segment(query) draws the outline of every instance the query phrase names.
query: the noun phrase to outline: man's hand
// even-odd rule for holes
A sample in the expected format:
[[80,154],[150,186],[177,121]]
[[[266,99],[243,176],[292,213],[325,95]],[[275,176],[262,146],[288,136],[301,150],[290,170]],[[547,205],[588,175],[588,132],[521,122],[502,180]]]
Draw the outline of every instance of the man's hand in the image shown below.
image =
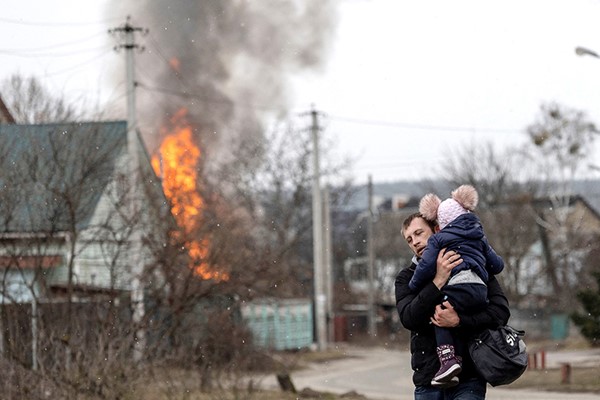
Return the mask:
[[454,251],[450,251],[446,252],[446,247],[438,252],[437,263],[437,267],[436,274],[432,282],[440,289],[445,285],[449,278],[452,269],[462,263],[462,259],[460,255]]
[[437,305],[434,314],[431,318],[431,322],[435,325],[439,327],[446,328],[450,328],[458,326],[460,322],[460,318],[453,307],[448,301],[444,301],[441,305]]

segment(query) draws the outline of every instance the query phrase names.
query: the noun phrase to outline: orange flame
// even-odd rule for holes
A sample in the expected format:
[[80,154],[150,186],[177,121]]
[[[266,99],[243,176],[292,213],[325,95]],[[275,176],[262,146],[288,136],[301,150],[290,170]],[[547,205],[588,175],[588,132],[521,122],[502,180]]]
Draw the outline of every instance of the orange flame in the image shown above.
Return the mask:
[[[161,133],[165,138],[161,144],[157,153],[152,158],[152,165],[156,174],[162,178],[164,194],[170,199],[172,206],[171,211],[179,227],[183,229],[186,234],[190,234],[196,229],[204,203],[198,191],[197,184],[197,167],[201,155],[201,151],[192,139],[192,128],[187,121],[187,109],[181,108],[171,119],[172,129],[161,128]],[[210,269],[204,261],[207,254],[207,241],[192,240],[185,243],[191,261],[191,266],[196,274],[205,279],[228,280],[228,274]]]

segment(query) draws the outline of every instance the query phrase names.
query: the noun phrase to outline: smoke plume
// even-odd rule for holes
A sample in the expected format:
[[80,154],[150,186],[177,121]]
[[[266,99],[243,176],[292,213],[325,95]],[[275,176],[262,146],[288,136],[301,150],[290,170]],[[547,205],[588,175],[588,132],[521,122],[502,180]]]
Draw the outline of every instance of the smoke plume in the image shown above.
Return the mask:
[[[149,29],[147,36],[136,32],[136,43],[143,45],[146,51],[136,54],[137,108],[140,128],[151,151],[160,143],[159,128],[182,107],[188,108],[188,118],[195,128],[196,140],[216,157],[230,141],[243,135],[260,135],[266,117],[285,115],[291,91],[289,78],[292,74],[321,67],[329,51],[336,26],[336,0],[171,0],[113,0],[107,12],[112,17],[130,16],[132,25]],[[123,82],[123,67],[117,71],[118,81]]]

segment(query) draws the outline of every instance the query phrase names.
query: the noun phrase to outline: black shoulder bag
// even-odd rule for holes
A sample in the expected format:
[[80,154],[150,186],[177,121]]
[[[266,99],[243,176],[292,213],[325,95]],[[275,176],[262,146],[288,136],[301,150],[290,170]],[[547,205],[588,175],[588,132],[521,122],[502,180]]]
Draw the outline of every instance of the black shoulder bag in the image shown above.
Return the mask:
[[527,368],[528,358],[526,351],[526,346],[521,337],[526,333],[521,330],[517,330],[509,326],[502,326],[495,329],[486,329],[471,339],[468,343],[469,353],[479,374],[489,383],[493,386],[510,384],[521,376]]

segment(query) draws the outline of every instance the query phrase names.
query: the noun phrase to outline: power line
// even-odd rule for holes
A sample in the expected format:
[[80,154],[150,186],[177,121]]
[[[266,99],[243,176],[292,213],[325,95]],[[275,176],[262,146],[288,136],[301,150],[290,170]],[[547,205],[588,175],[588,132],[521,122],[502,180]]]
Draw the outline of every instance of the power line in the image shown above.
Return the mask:
[[208,102],[219,103],[234,103],[229,99],[222,99],[212,98],[202,94],[197,94],[165,88],[153,87],[140,82],[136,82],[138,86],[147,90],[184,98],[190,98],[204,101]]
[[[328,120],[354,123],[373,126],[381,126],[408,129],[413,129],[437,131],[462,132],[481,132],[522,134],[522,130],[514,129],[487,128],[477,127],[466,127],[416,124],[400,122],[395,122],[361,119],[338,116],[333,116],[329,114],[323,114]],[[273,107],[265,106],[258,106],[255,104],[238,102],[229,98],[222,99],[212,98],[204,94],[198,94],[171,89],[156,87],[152,87],[138,82],[138,86],[149,91],[153,91],[183,98],[194,99],[210,103],[230,103],[239,106],[264,111],[279,111]]]
[[0,54],[2,54],[19,57],[28,58],[51,57],[63,57],[89,53],[92,52],[97,52],[102,50],[106,50],[107,46],[99,46],[101,47],[90,48],[82,50],[76,50],[67,52],[59,53],[37,53],[23,54],[19,54],[18,51],[12,50],[0,50]]
[[176,70],[173,66],[170,61],[165,55],[160,46],[158,42],[152,34],[149,34],[150,40],[154,47],[154,48],[159,56],[168,67],[173,70],[175,76],[183,88],[190,87],[190,86],[184,79],[180,71]]
[[[322,114],[330,120],[346,122],[375,126],[382,126],[409,129],[431,130],[459,132],[476,132],[515,133],[521,134],[523,130],[515,129],[486,128],[478,127],[463,127],[435,125],[426,125],[398,122],[381,121],[375,120],[360,119],[338,116],[333,116],[329,114]],[[193,98],[204,102],[225,103],[231,103],[237,105],[241,105],[247,108],[255,109],[265,111],[278,111],[274,107],[264,106],[259,106],[249,103],[241,103],[228,98],[226,99],[220,99],[212,98],[203,94],[197,94],[164,88],[152,87],[138,82],[139,86],[145,88],[146,90],[159,92],[170,95],[185,98]]]
[[245,102],[236,101],[228,97],[220,99],[203,94],[199,94],[179,91],[171,89],[148,86],[140,82],[137,82],[138,87],[151,91],[158,92],[177,97],[191,99],[199,100],[203,102],[212,103],[229,104],[235,106],[239,106],[251,109],[265,111],[279,111],[278,109],[268,106],[261,106]]
[[[398,122],[394,122],[375,120],[360,119],[341,116],[334,116],[324,113],[323,116],[330,120],[335,120],[345,122],[375,126],[385,126],[399,128],[462,132],[468,131],[477,132],[516,133],[520,133],[520,129],[477,128],[473,127],[464,127],[442,126],[428,125]],[[236,105],[240,105],[240,103],[231,99],[218,99],[209,97],[209,96],[191,93],[186,90],[182,91],[158,87],[151,87],[138,82],[138,86],[142,87],[150,91],[154,91],[183,98],[190,98],[200,100],[204,102],[225,103],[230,103]],[[173,67],[170,61],[167,57],[156,39],[150,34],[150,38],[154,48],[160,59],[172,70],[180,84],[185,88],[191,87],[181,73]],[[248,103],[241,104],[247,108],[265,111],[279,111],[271,106],[264,106]]]
[[104,57],[110,53],[108,50],[95,56],[81,63],[74,65],[70,66],[70,67],[55,71],[52,71],[43,75],[46,77],[56,76],[59,75],[69,72],[75,71],[81,68],[82,67],[92,63]]
[[327,115],[330,119],[339,121],[366,125],[391,127],[412,129],[444,131],[463,132],[467,131],[478,132],[487,131],[485,132],[508,133],[521,133],[522,129],[508,129],[492,128],[470,127],[447,126],[439,125],[433,125],[417,124],[401,122],[395,122],[376,120],[359,119],[355,118],[339,116]]
[[66,42],[52,45],[43,47],[26,49],[1,49],[0,52],[18,53],[19,52],[29,53],[29,52],[33,53],[41,51],[45,51],[50,50],[57,48],[69,46],[86,42],[93,39],[105,34],[104,32],[99,32],[85,38],[81,38],[75,41]]
[[392,162],[374,163],[368,163],[361,166],[360,165],[360,169],[366,170],[371,169],[388,169],[403,168],[411,166],[421,162],[426,162],[424,163],[431,164],[437,162],[441,162],[446,158],[442,157],[437,157],[435,158],[427,157],[426,161],[422,159],[417,159],[413,160]]
[[117,19],[109,19],[100,21],[78,22],[56,22],[36,21],[32,21],[18,20],[6,18],[0,18],[0,22],[19,25],[35,26],[48,27],[63,27],[74,26],[72,27],[83,26],[98,25],[103,24],[103,25],[116,23]]

